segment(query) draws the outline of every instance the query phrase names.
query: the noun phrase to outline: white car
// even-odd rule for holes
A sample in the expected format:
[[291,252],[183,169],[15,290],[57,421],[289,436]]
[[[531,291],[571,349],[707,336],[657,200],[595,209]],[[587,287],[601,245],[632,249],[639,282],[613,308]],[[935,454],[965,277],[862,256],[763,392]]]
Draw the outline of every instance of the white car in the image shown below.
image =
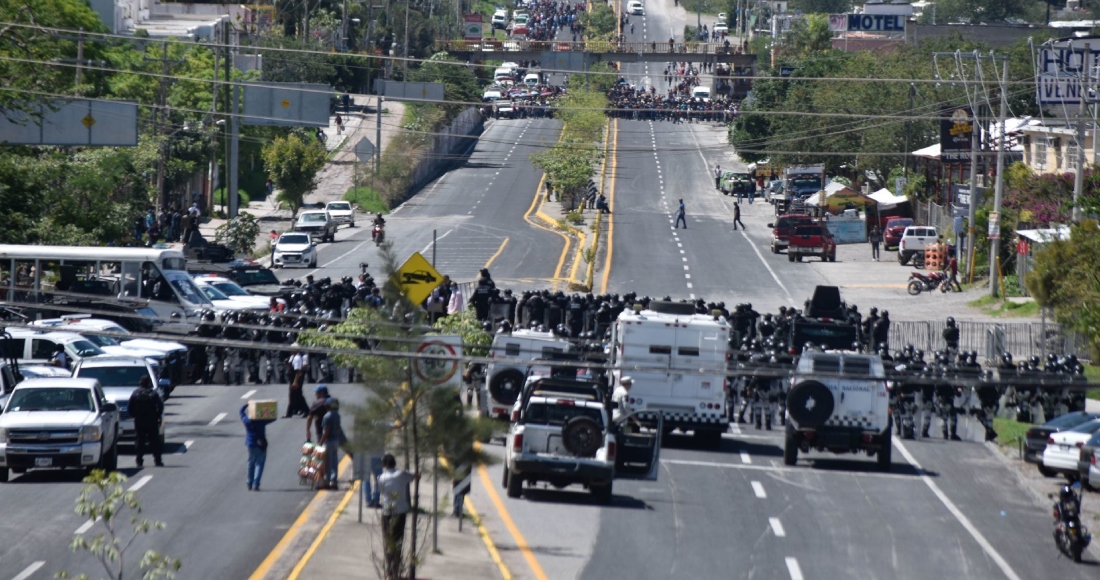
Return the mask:
[[493,15],[491,19],[491,24],[494,29],[502,29],[506,28],[508,20],[507,12],[504,10],[497,10]]
[[316,269],[318,262],[316,243],[312,241],[310,235],[303,233],[285,233],[280,236],[275,245],[273,253],[273,260],[276,268],[294,266],[304,266]]
[[728,18],[726,13],[722,12],[718,13],[718,18],[717,18],[719,22],[727,22]]
[[[88,333],[87,331],[101,331],[116,332],[115,328],[124,332],[116,323],[105,320],[93,320],[83,315],[75,315],[74,318],[65,317],[54,319],[45,319],[32,322],[34,326],[48,327],[52,330],[78,333],[104,351],[107,355],[124,355],[155,358],[159,359],[166,355],[166,350],[153,348],[145,345],[124,343],[113,337]],[[178,343],[170,343],[180,346],[186,352],[186,347]]]
[[642,2],[638,0],[631,0],[628,4],[628,10],[630,14],[635,15],[644,15],[644,7]]
[[1100,432],[1100,420],[1092,420],[1069,430],[1051,434],[1042,456],[1041,464],[1048,470],[1071,477],[1076,477],[1078,473],[1078,462],[1080,455],[1080,450],[1094,433]]
[[218,312],[261,311],[265,312],[269,310],[267,305],[260,307],[232,300],[214,286],[203,284],[196,285],[203,294],[214,306],[214,310]]
[[711,91],[709,87],[703,86],[697,86],[692,89],[692,97],[695,98],[701,99],[705,102],[709,102],[711,95]]
[[502,92],[504,89],[504,87],[497,86],[493,86],[488,88],[483,94],[482,99],[485,102],[490,102],[495,101],[502,98]]
[[204,285],[209,285],[214,287],[231,300],[243,303],[256,308],[270,308],[270,297],[260,296],[251,294],[232,280],[214,275],[199,275],[194,278],[196,283],[200,288]]
[[729,29],[727,24],[723,21],[722,21],[715,24],[712,28],[712,32],[716,34],[728,34]]
[[[73,378],[96,379],[100,385],[107,400],[119,408],[119,439],[131,439],[136,434],[134,420],[127,409],[130,397],[139,386],[143,377],[148,377],[154,386],[154,390],[163,402],[166,397],[164,390],[170,385],[167,379],[158,379],[153,367],[141,357],[126,357],[105,356],[82,360],[73,370]],[[159,428],[159,435],[163,445],[164,423],[162,419]]]
[[338,224],[348,224],[350,228],[355,228],[355,210],[349,201],[333,201],[327,203],[325,209]]
[[[72,314],[53,319],[43,319],[32,322],[33,325],[50,327],[54,330],[61,330],[77,332],[86,331],[101,331],[122,334],[130,334],[127,330],[114,321],[102,319],[96,319],[87,314]],[[162,356],[168,356],[173,355],[186,357],[187,351],[187,346],[178,342],[164,340],[146,339],[132,339],[109,337],[98,338],[109,338],[116,344],[129,348],[156,351]],[[86,339],[93,340],[91,336],[87,334],[82,334]],[[136,354],[132,352],[121,354]]]

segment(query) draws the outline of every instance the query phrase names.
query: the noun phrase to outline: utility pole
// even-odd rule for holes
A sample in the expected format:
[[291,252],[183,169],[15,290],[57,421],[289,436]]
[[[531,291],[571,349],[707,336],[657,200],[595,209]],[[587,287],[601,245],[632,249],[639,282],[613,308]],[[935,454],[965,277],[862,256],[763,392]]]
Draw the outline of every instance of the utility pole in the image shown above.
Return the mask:
[[[1090,91],[1087,82],[1091,80],[1091,72],[1083,69],[1079,97],[1079,107],[1077,112],[1076,129],[1077,155],[1073,197],[1072,216],[1073,223],[1077,223],[1081,220],[1080,200],[1083,190],[1083,177],[1085,157],[1084,151],[1085,137],[1086,132],[1085,117],[1087,110],[1086,94]],[[1085,54],[1090,55],[1091,46],[1086,42],[1085,49]]]
[[[158,138],[162,136],[166,117],[167,79],[169,71],[169,64],[178,64],[183,61],[168,59],[168,44],[166,40],[162,44],[162,56],[158,59],[145,57],[145,61],[158,61],[162,64],[159,82],[158,106],[153,110],[154,131]],[[164,178],[167,150],[167,142],[162,142],[158,147],[158,156],[156,182],[156,198],[155,203],[157,212],[164,208],[167,201],[164,189]]]
[[409,4],[410,0],[405,0],[405,12],[404,35],[404,44],[402,56],[403,58],[403,73],[402,82],[408,82],[407,67],[408,69],[409,41],[409,32],[408,28],[409,24]]
[[304,19],[302,37],[302,41],[307,44],[309,40],[309,0],[304,0],[303,4],[304,10]]
[[382,111],[384,100],[384,98],[380,93],[377,98],[376,117],[376,129],[375,152],[375,160],[374,173],[377,177],[379,173],[380,167],[380,160],[382,147],[381,138],[382,116]]
[[343,5],[342,23],[341,32],[341,43],[342,41],[341,51],[346,51],[348,46],[348,24],[349,20],[348,13],[348,0],[344,0]]
[[975,85],[971,113],[971,155],[969,177],[969,187],[970,191],[967,212],[967,226],[965,267],[967,272],[967,279],[972,281],[974,269],[975,243],[974,225],[976,212],[977,194],[977,178],[978,156],[980,145],[978,127],[978,109],[979,88]]
[[231,219],[237,216],[239,209],[238,164],[239,124],[239,86],[232,81],[232,72],[235,67],[233,61],[234,49],[230,46],[231,36],[230,31],[231,21],[227,18],[222,21],[225,52],[225,59],[226,111],[229,116],[228,121],[229,139],[226,164],[227,168],[225,196],[228,207],[227,217]]
[[[999,147],[997,152],[996,167],[995,195],[993,213],[990,224],[991,230],[995,225],[999,230],[999,223],[992,222],[992,217],[1000,218],[1003,188],[1004,157],[1007,143],[1006,132],[1008,73],[1007,58],[1002,58],[1003,71],[1000,89],[999,133]],[[999,258],[1000,241],[998,233],[997,237],[990,240],[990,297],[998,298]],[[1078,176],[1080,176],[1083,168],[1078,166]]]
[[79,87],[82,82],[83,49],[84,47],[84,27],[79,28],[77,47],[76,68],[75,75],[75,84]]
[[[909,120],[906,120],[905,125],[905,140],[903,162],[903,173],[904,177],[908,178],[908,167],[909,161],[911,124]],[[915,89],[915,85],[910,83],[908,96],[909,100],[909,114],[911,115],[914,109]],[[900,191],[895,194],[897,195],[901,195]]]

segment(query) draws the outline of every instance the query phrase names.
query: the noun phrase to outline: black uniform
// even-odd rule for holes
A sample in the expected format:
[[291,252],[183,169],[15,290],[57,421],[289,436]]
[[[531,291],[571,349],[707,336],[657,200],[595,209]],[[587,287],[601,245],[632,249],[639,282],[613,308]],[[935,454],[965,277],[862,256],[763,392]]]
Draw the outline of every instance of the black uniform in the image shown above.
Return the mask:
[[162,466],[162,447],[159,435],[159,428],[164,408],[163,402],[158,394],[149,387],[140,387],[132,393],[128,405],[128,410],[135,422],[136,454],[136,462],[139,467],[143,465],[143,457],[147,448],[151,449],[156,466]]

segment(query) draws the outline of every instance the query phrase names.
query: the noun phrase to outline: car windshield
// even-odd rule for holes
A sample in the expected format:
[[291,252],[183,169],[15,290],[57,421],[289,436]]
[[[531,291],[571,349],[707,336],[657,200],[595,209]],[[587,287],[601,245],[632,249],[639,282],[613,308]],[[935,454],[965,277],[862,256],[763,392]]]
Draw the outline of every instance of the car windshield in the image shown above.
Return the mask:
[[164,275],[169,279],[171,285],[181,299],[193,305],[200,306],[213,306],[198,289],[195,285],[193,280],[189,275],[184,272],[171,272]]
[[213,286],[205,285],[198,286],[205,296],[211,300],[228,300],[229,298],[219,290]]
[[30,388],[26,389],[17,389],[12,393],[5,412],[28,411],[90,411],[94,410],[93,394],[91,389],[67,388]]
[[267,269],[249,269],[247,270],[238,270],[234,273],[234,277],[240,286],[261,285],[272,284],[276,285],[280,284],[279,280],[275,277],[274,273]]
[[815,178],[816,179],[808,179],[804,178],[802,179],[794,179],[790,185],[794,188],[800,189],[815,188],[820,188],[820,180]]
[[279,239],[279,243],[284,244],[309,244],[311,239],[307,236],[302,234],[284,234]]
[[1072,428],[1085,422],[1097,418],[1095,415],[1083,412],[1072,412],[1058,417],[1045,423],[1044,426],[1053,428],[1062,429]]
[[327,209],[332,210],[342,211],[346,211],[351,210],[350,203],[344,202],[336,202],[327,204]]
[[78,369],[76,377],[98,379],[102,387],[121,387],[138,386],[142,377],[149,377],[146,367],[138,366],[100,367],[82,367]]
[[300,222],[322,222],[326,221],[325,215],[320,213],[309,213],[300,215]]
[[104,351],[87,339],[79,339],[81,340],[76,340],[66,345],[67,349],[80,358],[86,358],[105,354]]
[[219,282],[210,284],[227,296],[252,296],[238,285],[232,282],[224,281],[226,282]]
[[899,220],[889,222],[887,227],[890,228],[901,227],[905,227],[909,226],[913,224],[913,220],[909,219]]
[[1069,430],[1070,432],[1074,432],[1090,434],[1095,433],[1100,427],[1100,419],[1093,419]]
[[94,344],[99,347],[110,346],[119,346],[120,343],[115,339],[111,337],[105,336],[87,335],[86,339]]
[[525,423],[532,424],[562,425],[568,420],[578,416],[584,416],[595,420],[599,425],[603,426],[602,416],[599,409],[580,406],[535,403],[529,405],[525,417]]

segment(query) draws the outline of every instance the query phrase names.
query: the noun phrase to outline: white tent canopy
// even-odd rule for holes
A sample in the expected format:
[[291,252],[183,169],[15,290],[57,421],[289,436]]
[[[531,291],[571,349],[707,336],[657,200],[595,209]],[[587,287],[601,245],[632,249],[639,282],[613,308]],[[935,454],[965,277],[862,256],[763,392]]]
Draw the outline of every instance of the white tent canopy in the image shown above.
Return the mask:
[[905,203],[909,201],[906,196],[899,195],[895,195],[885,187],[867,196],[876,202],[880,209],[888,209],[900,204]]

